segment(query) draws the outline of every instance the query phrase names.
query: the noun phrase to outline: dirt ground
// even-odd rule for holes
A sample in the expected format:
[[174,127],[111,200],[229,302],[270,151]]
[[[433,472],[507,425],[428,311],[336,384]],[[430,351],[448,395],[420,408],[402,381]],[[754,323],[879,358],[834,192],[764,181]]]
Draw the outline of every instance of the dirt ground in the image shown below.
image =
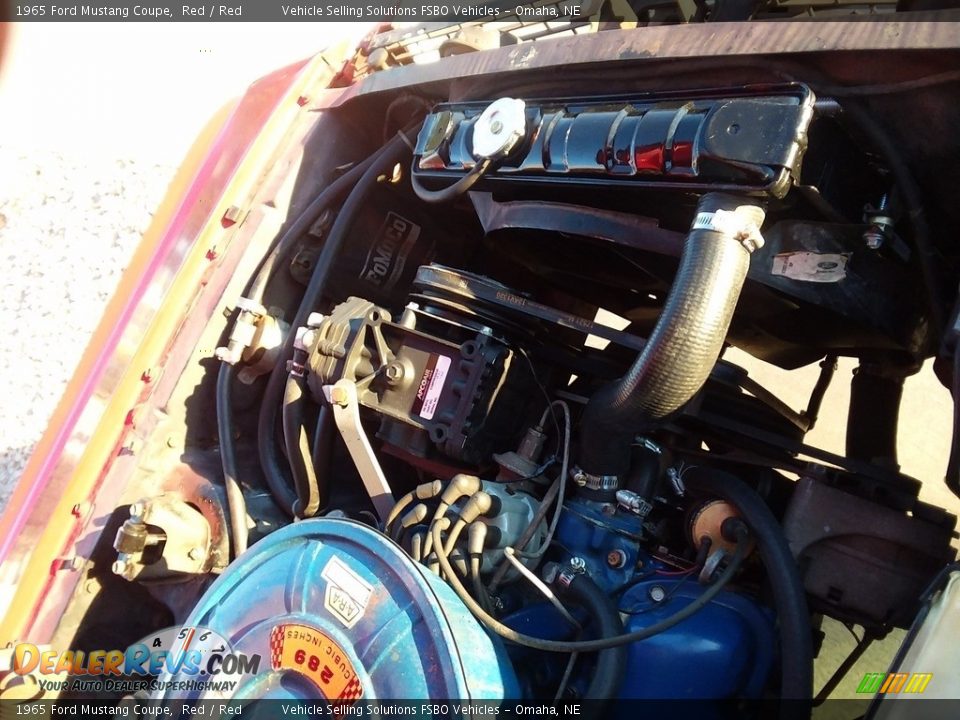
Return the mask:
[[[218,24],[180,25],[67,23],[15,25],[0,73],[0,258],[0,300],[5,316],[5,341],[0,347],[0,387],[13,388],[14,400],[0,408],[0,509],[41,432],[136,242],[180,158],[206,119],[254,78],[322,48],[332,33],[358,32],[349,24]],[[960,513],[960,503],[944,489],[942,480],[951,428],[950,395],[927,368],[908,381],[902,411],[900,450],[904,471],[923,481],[923,498]],[[808,441],[830,450],[842,451],[851,362],[843,362],[824,404],[819,423]],[[816,366],[788,374],[731,353],[728,358],[748,364],[754,377],[796,408],[803,408],[815,378]],[[817,667],[818,687],[852,646],[851,637],[837,624],[827,624],[829,639]],[[878,645],[858,663],[838,692],[850,697],[861,674],[885,670],[894,646],[892,639]]]

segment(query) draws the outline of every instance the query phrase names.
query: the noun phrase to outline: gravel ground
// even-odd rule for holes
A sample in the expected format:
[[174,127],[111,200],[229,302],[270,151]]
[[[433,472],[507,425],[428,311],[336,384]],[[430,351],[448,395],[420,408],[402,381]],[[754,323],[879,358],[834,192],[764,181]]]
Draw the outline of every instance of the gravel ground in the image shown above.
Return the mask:
[[4,343],[0,343],[0,387],[11,393],[12,401],[0,404],[0,513],[49,419],[131,255],[172,177],[175,167],[120,159],[100,158],[50,151],[22,150],[0,144],[0,257],[4,266],[0,279],[0,303],[5,321]]
[[365,23],[293,23],[284,25],[249,23],[93,23],[11,23],[0,54],[0,263],[0,305],[5,323],[0,352],[0,384],[12,399],[0,404],[0,512],[50,417],[129,258],[178,165],[207,121],[228,101],[241,95],[256,78],[316,53],[331,42],[345,40],[365,32]]

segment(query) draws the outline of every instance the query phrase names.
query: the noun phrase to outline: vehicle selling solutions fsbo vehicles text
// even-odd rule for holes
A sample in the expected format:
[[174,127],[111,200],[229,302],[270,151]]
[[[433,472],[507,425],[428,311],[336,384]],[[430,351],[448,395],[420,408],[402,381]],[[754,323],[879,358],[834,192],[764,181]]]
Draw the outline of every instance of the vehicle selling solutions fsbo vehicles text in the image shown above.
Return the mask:
[[[467,5],[426,4],[418,7],[403,7],[395,5],[370,4],[366,5],[349,5],[281,4],[281,11],[284,16],[291,17],[374,19],[425,18],[465,18],[492,19],[509,13],[510,10],[484,5],[479,6]],[[579,5],[561,6],[534,6],[518,5],[511,10],[519,18],[551,19],[566,16],[580,16],[581,9]]]

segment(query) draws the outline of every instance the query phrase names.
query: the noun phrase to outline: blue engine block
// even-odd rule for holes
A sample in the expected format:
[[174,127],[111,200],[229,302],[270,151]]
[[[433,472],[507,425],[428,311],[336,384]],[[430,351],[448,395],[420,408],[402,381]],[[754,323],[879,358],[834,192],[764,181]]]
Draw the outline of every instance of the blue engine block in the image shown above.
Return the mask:
[[[630,646],[626,678],[620,698],[662,699],[743,698],[759,698],[773,663],[773,649],[777,644],[773,613],[746,596],[724,590],[701,610],[668,630]],[[665,619],[699,597],[704,590],[694,578],[665,580],[654,576],[631,587],[621,598],[620,607],[626,632],[639,630]],[[660,597],[662,593],[665,600],[655,603],[650,597]]]
[[[629,647],[629,660],[621,698],[663,699],[668,698],[750,698],[759,696],[773,666],[776,638],[773,613],[746,595],[725,590],[693,616],[666,631]],[[585,570],[600,587],[612,593],[625,589],[618,601],[626,632],[636,631],[663,620],[700,596],[703,590],[696,578],[662,574],[668,571],[642,549],[643,527],[639,517],[606,504],[574,498],[565,503],[555,538],[563,553],[562,560],[578,557],[585,561]],[[541,607],[539,619],[526,610],[515,613],[509,624],[533,634],[550,632],[546,625],[565,626],[563,619]],[[607,558],[613,553],[626,561],[619,567],[612,567]]]
[[[643,536],[642,522],[637,516],[624,512],[609,512],[615,505],[575,499],[566,500],[558,525],[555,540],[569,557],[580,557],[586,561],[586,568],[592,579],[602,588],[610,589],[621,586],[635,577],[638,566],[647,567],[651,557],[639,547]],[[607,560],[610,553],[621,553],[624,561],[620,567],[611,567]]]

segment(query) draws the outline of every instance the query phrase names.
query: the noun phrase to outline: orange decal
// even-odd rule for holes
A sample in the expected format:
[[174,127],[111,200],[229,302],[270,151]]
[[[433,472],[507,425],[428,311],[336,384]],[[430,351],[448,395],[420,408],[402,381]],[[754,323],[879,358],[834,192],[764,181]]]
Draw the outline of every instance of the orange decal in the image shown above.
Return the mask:
[[293,670],[307,677],[318,687],[324,698],[331,700],[351,702],[361,698],[363,691],[358,675],[349,657],[337,642],[319,630],[299,624],[274,626],[270,634],[271,668]]

